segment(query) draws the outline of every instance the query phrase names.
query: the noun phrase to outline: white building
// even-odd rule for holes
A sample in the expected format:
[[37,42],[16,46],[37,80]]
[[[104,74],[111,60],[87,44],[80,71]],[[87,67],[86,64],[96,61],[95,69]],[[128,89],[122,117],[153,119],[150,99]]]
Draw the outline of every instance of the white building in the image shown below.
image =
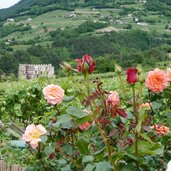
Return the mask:
[[53,78],[55,77],[54,72],[54,67],[50,64],[19,64],[19,70],[18,77],[20,78],[29,79],[33,79],[37,78],[41,76],[45,76],[49,78]]

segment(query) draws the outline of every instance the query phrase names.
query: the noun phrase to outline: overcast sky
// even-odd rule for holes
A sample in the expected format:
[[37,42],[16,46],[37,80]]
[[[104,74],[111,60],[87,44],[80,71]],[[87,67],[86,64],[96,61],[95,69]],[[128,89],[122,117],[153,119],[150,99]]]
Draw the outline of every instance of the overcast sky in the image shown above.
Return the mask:
[[15,4],[21,0],[0,0],[0,9],[5,8],[7,8]]

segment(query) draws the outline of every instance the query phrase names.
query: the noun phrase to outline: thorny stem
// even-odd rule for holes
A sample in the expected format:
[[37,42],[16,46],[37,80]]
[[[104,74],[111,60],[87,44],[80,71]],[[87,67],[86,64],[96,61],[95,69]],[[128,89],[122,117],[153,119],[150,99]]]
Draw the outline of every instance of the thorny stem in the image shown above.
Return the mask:
[[[107,150],[108,157],[111,163],[114,170],[115,171],[119,171],[112,158],[112,156],[110,146],[110,142],[108,138],[106,138],[105,133],[101,128],[99,125],[99,123],[94,113],[93,107],[91,103],[90,102],[90,106],[91,110],[93,113],[94,120],[96,124],[96,126],[98,130],[102,137],[105,144],[105,146]],[[90,90],[89,79],[89,75],[90,74],[86,73],[84,79],[85,77],[85,83],[87,91],[87,95],[90,96]]]
[[[135,87],[133,84],[132,88],[133,96],[133,106],[135,119],[135,123],[137,126],[138,122],[138,114],[137,105],[135,91]],[[135,131],[135,154],[138,158],[138,141],[139,139],[137,131]],[[139,171],[139,166],[138,162],[136,162],[137,168],[138,171]]]
[[59,151],[65,158],[70,160],[70,161],[74,163],[77,168],[81,168],[81,166],[77,163],[76,162],[73,158],[65,154],[61,148],[60,146],[58,150],[59,150]]

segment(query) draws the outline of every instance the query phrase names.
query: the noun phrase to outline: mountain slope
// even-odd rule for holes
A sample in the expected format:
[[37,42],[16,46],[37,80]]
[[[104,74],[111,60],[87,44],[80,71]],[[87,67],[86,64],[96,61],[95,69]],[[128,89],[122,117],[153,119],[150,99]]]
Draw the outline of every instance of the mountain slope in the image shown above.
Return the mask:
[[0,10],[0,21],[6,20],[7,18],[20,16],[22,15],[31,14],[35,15],[40,13],[39,10],[42,10],[42,14],[43,13],[43,9],[46,8],[51,5],[51,9],[53,4],[55,8],[59,7],[58,8],[66,6],[66,7],[70,5],[74,2],[75,3],[80,1],[78,0],[22,0],[18,2],[18,3],[11,7],[7,9],[4,9]]
[[[24,15],[40,15],[46,12],[56,10],[58,9],[73,10],[73,8],[78,7],[92,6],[101,7],[114,7],[115,3],[119,2],[117,1],[119,0],[22,0],[15,5],[7,9],[4,9],[0,10],[0,21],[3,21],[11,17],[16,17]],[[134,0],[130,0],[133,2],[134,2]],[[126,1],[128,0],[123,0]]]

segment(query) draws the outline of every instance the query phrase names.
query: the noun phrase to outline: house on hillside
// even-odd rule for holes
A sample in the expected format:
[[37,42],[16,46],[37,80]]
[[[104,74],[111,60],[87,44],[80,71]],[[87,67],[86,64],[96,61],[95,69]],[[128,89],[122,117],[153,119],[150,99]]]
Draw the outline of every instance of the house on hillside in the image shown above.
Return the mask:
[[32,21],[32,18],[27,18],[26,22],[27,21],[28,22]]
[[149,25],[147,23],[139,22],[137,22],[137,25],[145,26]]
[[54,72],[54,67],[50,64],[19,64],[19,69],[18,78],[27,79],[35,79],[41,76],[45,76],[49,78],[53,78],[55,77]]
[[7,20],[8,24],[10,22],[14,22],[16,21],[12,18],[8,18]]
[[67,15],[65,15],[65,18],[77,18],[77,15],[75,13],[71,13]]

